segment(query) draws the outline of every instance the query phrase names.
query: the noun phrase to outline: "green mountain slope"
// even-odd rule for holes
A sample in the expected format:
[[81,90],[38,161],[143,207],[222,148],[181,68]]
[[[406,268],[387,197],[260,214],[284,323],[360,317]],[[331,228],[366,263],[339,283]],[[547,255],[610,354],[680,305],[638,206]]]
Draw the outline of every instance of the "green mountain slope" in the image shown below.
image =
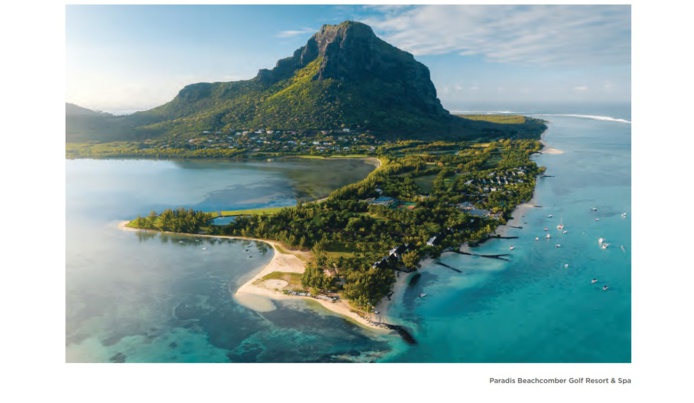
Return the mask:
[[457,139],[521,136],[538,136],[541,131],[527,125],[500,125],[488,122],[469,120],[451,115],[441,106],[427,68],[408,53],[400,50],[379,39],[367,25],[349,21],[335,26],[325,25],[289,58],[281,59],[271,71],[263,69],[251,80],[221,83],[199,83],[185,86],[172,101],[156,108],[122,117],[104,116],[90,116],[88,125],[75,123],[78,118],[67,122],[67,140],[88,137],[90,127],[92,140],[108,141],[116,139],[126,140],[164,136],[194,136],[204,131],[252,130],[259,129],[292,130],[313,130],[347,128],[370,132],[382,138]]

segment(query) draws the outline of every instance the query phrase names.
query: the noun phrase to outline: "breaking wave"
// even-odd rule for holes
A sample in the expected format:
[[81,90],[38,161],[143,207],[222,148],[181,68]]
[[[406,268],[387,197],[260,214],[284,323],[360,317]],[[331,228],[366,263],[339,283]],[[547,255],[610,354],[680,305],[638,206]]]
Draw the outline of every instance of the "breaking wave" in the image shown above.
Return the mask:
[[534,114],[534,116],[555,116],[572,117],[589,119],[605,121],[609,121],[628,124],[632,123],[628,120],[605,116],[588,115],[572,114]]

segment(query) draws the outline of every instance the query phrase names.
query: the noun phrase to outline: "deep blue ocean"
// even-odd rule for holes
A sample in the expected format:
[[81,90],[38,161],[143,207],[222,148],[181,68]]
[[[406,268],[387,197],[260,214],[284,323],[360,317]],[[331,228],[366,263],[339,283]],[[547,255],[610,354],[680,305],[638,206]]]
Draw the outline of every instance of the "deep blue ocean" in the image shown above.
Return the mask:
[[[548,107],[469,108],[473,112],[502,111],[522,113],[548,120],[549,129],[543,136],[543,143],[563,153],[537,155],[534,160],[547,168],[546,177],[540,178],[531,207],[506,234],[519,238],[491,240],[472,250],[478,253],[510,253],[509,262],[447,253],[440,260],[461,270],[462,274],[432,263],[422,267],[420,281],[394,301],[390,319],[410,328],[419,344],[410,347],[397,336],[375,334],[302,300],[277,303],[275,311],[258,313],[236,304],[230,295],[269,261],[273,250],[257,242],[211,240],[123,231],[117,228],[118,222],[164,208],[181,206],[206,209],[228,209],[291,205],[299,198],[326,195],[339,175],[348,183],[366,175],[373,167],[358,162],[312,161],[262,163],[119,160],[66,160],[66,362],[423,362],[594,363],[631,361],[631,122],[630,105],[555,105]],[[599,238],[610,247],[600,248]],[[561,222],[566,233],[555,228]]]

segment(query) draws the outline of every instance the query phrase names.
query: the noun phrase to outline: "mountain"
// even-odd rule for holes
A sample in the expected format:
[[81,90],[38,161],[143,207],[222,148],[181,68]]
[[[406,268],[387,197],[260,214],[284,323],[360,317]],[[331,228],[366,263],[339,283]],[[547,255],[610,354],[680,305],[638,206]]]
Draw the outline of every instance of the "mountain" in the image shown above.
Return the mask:
[[[90,118],[94,139],[135,139],[163,136],[194,136],[206,130],[222,131],[246,129],[309,130],[348,128],[370,132],[382,138],[416,138],[427,139],[497,137],[509,135],[511,129],[520,134],[524,128],[469,120],[454,116],[443,108],[438,98],[427,67],[416,61],[411,54],[398,49],[377,37],[369,26],[357,22],[347,21],[337,25],[325,25],[290,57],[279,60],[273,70],[261,69],[254,79],[232,82],[198,83],[185,86],[172,101],[150,110],[121,117],[82,115]],[[67,139],[75,138],[75,119],[67,121]],[[81,125],[80,139],[86,126]],[[100,119],[104,126],[97,127]]]

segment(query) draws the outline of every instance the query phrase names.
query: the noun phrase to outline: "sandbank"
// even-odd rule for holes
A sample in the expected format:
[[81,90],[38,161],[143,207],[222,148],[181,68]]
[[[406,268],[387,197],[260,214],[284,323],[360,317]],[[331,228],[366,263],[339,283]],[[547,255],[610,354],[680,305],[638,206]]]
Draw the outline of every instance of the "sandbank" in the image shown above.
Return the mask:
[[563,151],[555,148],[547,145],[547,144],[541,141],[541,143],[543,147],[540,151],[540,153],[545,154],[554,154],[554,155],[558,154],[562,154],[565,152]]

